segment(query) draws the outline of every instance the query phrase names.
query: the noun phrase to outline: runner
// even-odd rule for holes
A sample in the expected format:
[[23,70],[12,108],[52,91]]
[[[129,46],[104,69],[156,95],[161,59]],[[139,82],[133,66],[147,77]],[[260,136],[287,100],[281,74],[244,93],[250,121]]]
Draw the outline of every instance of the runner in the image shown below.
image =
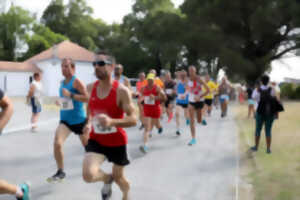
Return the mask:
[[212,111],[212,105],[214,97],[215,92],[216,94],[217,89],[217,85],[211,80],[209,75],[207,74],[205,77],[205,81],[210,90],[210,93],[204,98],[205,100],[204,112],[206,115],[207,113],[209,117],[210,116]]
[[133,91],[129,80],[126,76],[123,75],[123,65],[119,64],[118,63],[115,67],[115,69],[113,75],[113,79],[118,81],[118,82],[123,84],[131,90],[129,91]]
[[[6,194],[15,195],[17,200],[30,200],[29,189],[29,184],[25,183],[18,185],[11,184],[4,180],[0,180],[0,195],[2,194]],[[2,132],[2,131],[7,124],[11,117],[13,113],[13,106],[11,101],[5,94],[4,96],[4,92],[0,89],[0,105],[1,109],[0,116],[0,136]]]
[[177,85],[177,89],[176,108],[176,133],[178,136],[181,135],[180,122],[180,112],[184,111],[184,115],[186,120],[186,124],[189,125],[190,123],[188,111],[188,94],[187,89],[186,91],[188,81],[187,79],[187,75],[186,71],[183,70],[182,72],[178,72],[178,75],[179,79]]
[[165,92],[167,96],[167,101],[165,103],[166,112],[168,117],[168,123],[171,122],[172,119],[174,114],[173,113],[174,105],[174,101],[176,97],[176,82],[172,80],[171,74],[170,72],[166,72],[165,75],[165,80],[164,84],[165,88]]
[[139,115],[141,124],[139,128],[139,130],[142,130],[144,127],[144,117],[143,104],[144,104],[141,92],[141,89],[148,83],[144,82],[146,81],[145,73],[144,72],[140,72],[142,73],[139,73],[139,81],[137,81],[136,86],[137,90],[136,95],[138,99],[138,101]]
[[[135,126],[137,121],[134,106],[129,89],[111,78],[111,73],[114,71],[115,63],[113,56],[102,53],[96,56],[96,61],[93,63],[98,81],[88,86],[88,91],[90,96],[87,110],[88,116],[88,122],[84,129],[90,133],[90,138],[86,147],[86,154],[83,163],[83,178],[86,183],[105,182],[101,192],[103,200],[109,200],[112,194],[112,185],[113,181],[117,183],[123,193],[123,200],[129,200],[129,190],[130,186],[124,175],[124,167],[130,163],[127,156],[127,144],[128,142],[127,135],[123,128],[128,127]],[[100,167],[106,159],[113,163],[112,174],[105,173]]]
[[221,84],[220,84],[218,89],[219,93],[219,97],[221,106],[221,116],[222,118],[227,116],[228,105],[229,101],[229,96],[231,87],[228,82],[226,77],[223,77],[222,80]]
[[62,67],[62,73],[65,78],[62,82],[59,90],[60,100],[56,104],[61,106],[60,113],[60,122],[56,130],[54,142],[54,155],[58,169],[56,173],[52,176],[47,179],[48,182],[52,182],[61,181],[65,178],[66,174],[64,171],[64,162],[63,145],[66,140],[69,136],[71,132],[79,136],[80,139],[83,146],[86,146],[88,138],[88,133],[84,134],[83,129],[86,123],[86,114],[84,110],[84,102],[88,102],[88,94],[85,86],[75,75],[75,65],[71,58],[65,58],[62,61],[61,69]]
[[[196,72],[196,68],[194,66],[190,66],[189,69],[189,73],[190,79],[188,83],[189,99],[189,104],[188,108],[189,110],[190,122],[191,134],[192,138],[188,145],[192,145],[196,144],[196,131],[195,125],[196,127],[195,120],[195,115],[196,113],[198,123],[202,123],[202,109],[204,105],[204,96],[206,96],[210,91],[206,83],[198,76]],[[205,90],[205,92],[202,91]]]
[[163,130],[163,129],[160,123],[160,119],[161,111],[160,102],[162,102],[166,100],[166,96],[161,88],[154,84],[155,74],[149,73],[147,76],[147,80],[148,84],[143,88],[142,89],[141,93],[143,94],[144,102],[145,129],[144,132],[144,143],[141,147],[140,145],[140,150],[145,153],[149,152],[148,151],[148,147],[147,144],[149,136],[152,130],[154,125],[158,128],[158,133],[161,134]]
[[38,73],[34,73],[33,77],[34,79],[32,83],[31,84],[30,89],[27,96],[27,100],[28,104],[30,104],[32,108],[31,127],[31,131],[34,132],[36,132],[37,127],[37,123],[39,116],[40,113],[42,109],[41,103],[42,105],[41,99],[43,87],[41,81],[41,75]]

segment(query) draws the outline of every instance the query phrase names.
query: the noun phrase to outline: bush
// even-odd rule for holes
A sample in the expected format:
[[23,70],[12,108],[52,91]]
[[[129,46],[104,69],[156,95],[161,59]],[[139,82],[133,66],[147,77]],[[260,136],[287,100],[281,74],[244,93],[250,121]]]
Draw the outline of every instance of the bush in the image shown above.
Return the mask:
[[299,85],[295,88],[294,93],[296,99],[300,99],[300,85]]
[[294,87],[292,83],[285,83],[280,86],[281,91],[281,95],[283,98],[294,99],[295,99],[295,94]]

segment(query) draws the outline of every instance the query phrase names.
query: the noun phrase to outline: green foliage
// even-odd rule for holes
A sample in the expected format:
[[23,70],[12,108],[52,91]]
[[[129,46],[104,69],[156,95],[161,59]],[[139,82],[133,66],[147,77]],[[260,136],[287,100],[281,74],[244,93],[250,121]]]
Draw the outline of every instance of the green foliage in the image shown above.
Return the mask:
[[281,90],[281,96],[284,98],[291,99],[295,99],[300,100],[300,85],[296,85],[292,83],[285,83],[280,86]]
[[18,40],[22,42],[25,38],[26,33],[29,29],[30,24],[32,23],[34,19],[33,18],[28,11],[21,9],[23,8],[13,6],[7,11],[9,12],[0,14],[0,60],[4,60],[13,61],[17,59],[16,55],[16,51],[18,46]]
[[25,60],[49,48],[56,44],[57,44],[65,40],[67,40],[67,37],[57,33],[55,33],[45,26],[40,24],[35,24],[33,28],[33,30],[34,34],[32,36],[28,35],[27,34],[26,41],[28,46],[28,50],[20,60]]

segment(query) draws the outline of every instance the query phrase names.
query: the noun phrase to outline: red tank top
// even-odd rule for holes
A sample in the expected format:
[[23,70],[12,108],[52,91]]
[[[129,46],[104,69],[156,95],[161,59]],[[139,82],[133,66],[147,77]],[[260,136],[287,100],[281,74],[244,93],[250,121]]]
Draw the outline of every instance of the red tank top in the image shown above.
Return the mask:
[[145,87],[143,92],[144,100],[145,98],[144,103],[144,105],[147,106],[158,106],[160,105],[160,101],[159,100],[155,100],[154,104],[152,105],[149,101],[149,104],[146,102],[151,100],[147,100],[151,94],[155,96],[155,97],[158,96],[157,87],[156,85],[153,85],[152,89],[149,89],[148,86]]
[[[92,119],[97,115],[103,113],[114,119],[122,119],[124,115],[124,111],[118,107],[117,102],[117,89],[119,85],[118,81],[114,81],[111,89],[107,97],[103,99],[99,99],[97,95],[97,86],[99,85],[99,81],[96,81],[94,84],[89,102],[88,104]],[[92,124],[92,130],[90,134],[90,139],[94,140],[100,144],[104,146],[109,146],[114,147],[127,145],[128,141],[127,135],[124,129],[119,127],[112,127],[112,129],[104,129],[98,126],[95,119]]]

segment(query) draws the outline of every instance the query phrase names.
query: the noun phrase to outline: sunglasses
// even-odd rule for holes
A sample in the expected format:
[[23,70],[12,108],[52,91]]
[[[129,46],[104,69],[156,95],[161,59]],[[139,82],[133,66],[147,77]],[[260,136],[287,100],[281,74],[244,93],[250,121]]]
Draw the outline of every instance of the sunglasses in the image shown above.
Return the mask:
[[103,67],[106,65],[110,65],[113,63],[111,61],[99,60],[97,61],[95,61],[92,63],[94,67],[98,66]]

